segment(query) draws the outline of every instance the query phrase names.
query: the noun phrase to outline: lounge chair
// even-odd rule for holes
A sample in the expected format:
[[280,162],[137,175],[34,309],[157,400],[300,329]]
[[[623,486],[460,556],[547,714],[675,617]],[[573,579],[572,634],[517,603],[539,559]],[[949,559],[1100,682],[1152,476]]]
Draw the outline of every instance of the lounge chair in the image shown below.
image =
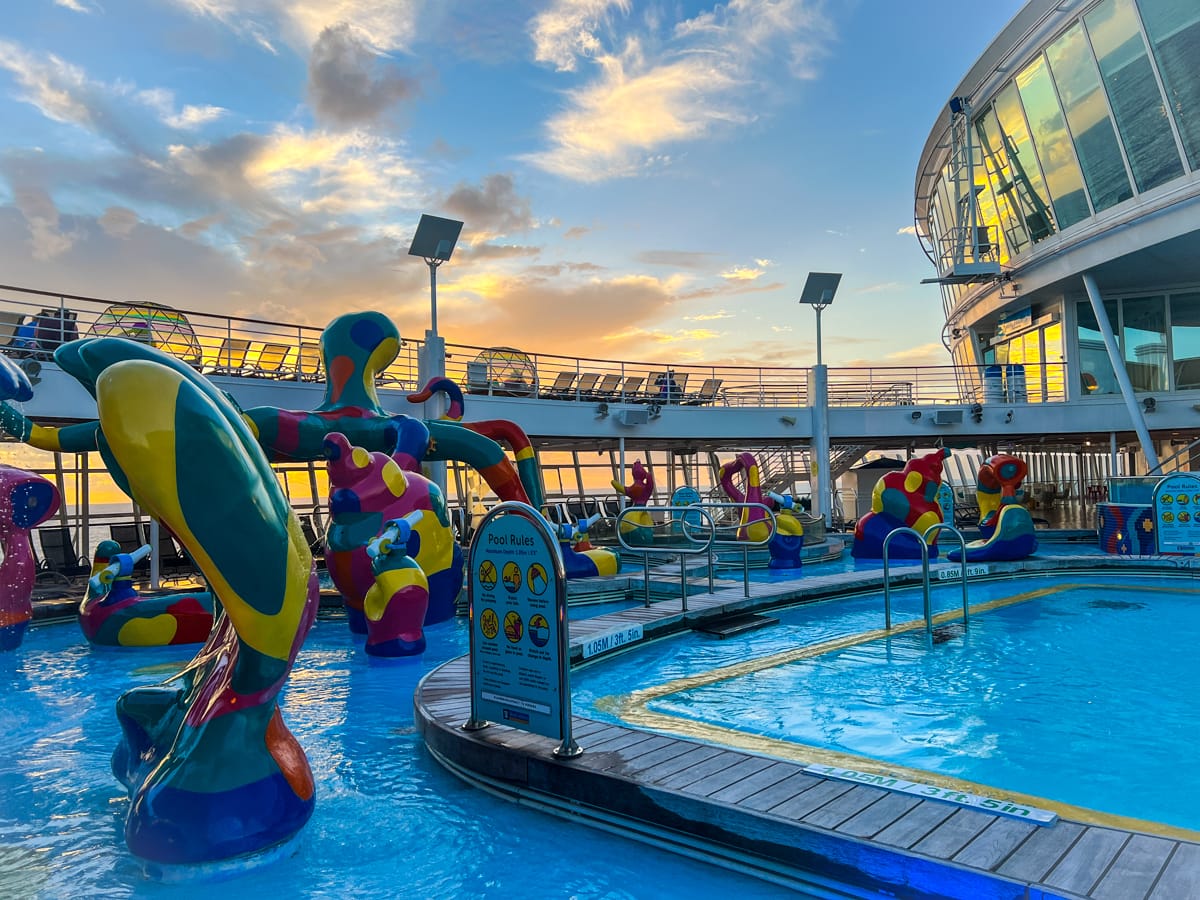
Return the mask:
[[251,343],[248,339],[227,337],[222,340],[221,345],[217,353],[214,364],[204,371],[205,375],[242,375],[246,369],[246,359]]
[[324,561],[325,543],[324,537],[317,534],[310,515],[298,515],[299,521],[303,535],[313,556],[321,565]]
[[686,398],[681,402],[685,405],[703,405],[720,400],[724,401],[724,396],[721,387],[723,383],[722,379],[710,378],[705,380],[697,393]]
[[627,376],[619,391],[619,399],[625,402],[633,402],[642,400],[642,387],[645,380],[645,376]]
[[315,342],[301,342],[298,351],[296,370],[300,380],[310,382],[322,381],[324,377],[320,345]]
[[554,381],[548,389],[540,394],[542,399],[569,399],[573,396],[571,389],[574,383],[577,373],[570,371],[558,373]]
[[157,548],[151,538],[151,522],[143,523],[145,542],[153,547],[152,552],[157,558],[160,577],[167,578],[176,578],[195,573],[197,569],[192,560],[184,553],[180,551],[169,531],[159,524]]
[[581,373],[575,391],[570,395],[585,400],[591,398],[593,390],[601,376],[597,373],[589,373]]
[[44,571],[57,573],[68,578],[73,578],[91,573],[91,562],[78,554],[74,546],[70,527],[61,526],[38,528],[39,539],[42,549],[42,567]]
[[285,367],[285,361],[291,349],[290,345],[279,343],[264,343],[252,369],[249,374],[259,377],[278,379],[288,378],[292,375],[291,371]]
[[613,399],[618,392],[621,382],[621,375],[609,373],[603,376],[587,398],[593,400],[604,400]]

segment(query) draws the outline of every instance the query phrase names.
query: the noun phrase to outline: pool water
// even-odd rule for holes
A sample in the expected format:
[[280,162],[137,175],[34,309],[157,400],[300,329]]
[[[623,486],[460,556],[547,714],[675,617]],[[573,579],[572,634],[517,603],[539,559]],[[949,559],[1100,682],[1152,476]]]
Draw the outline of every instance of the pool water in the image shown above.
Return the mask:
[[[797,649],[883,627],[881,596],[816,603],[778,613],[781,625],[723,641],[695,636],[638,647],[610,664],[574,672],[575,710],[619,720],[620,697],[656,684],[639,701],[649,712],[805,746],[863,758],[1078,807],[1200,831],[1200,772],[1192,764],[1200,723],[1200,707],[1195,700],[1195,648],[1200,646],[1200,584],[1190,579],[1116,576],[1107,573],[975,582],[970,589],[971,604],[1016,600],[972,617],[969,629],[939,629],[931,647],[923,627],[814,654]],[[907,590],[893,593],[894,624],[919,618],[920,592]],[[961,609],[961,587],[956,583],[935,589],[935,611]],[[736,664],[742,668],[674,685],[668,682]]]
[[108,766],[119,736],[113,702],[129,686],[162,681],[190,656],[187,648],[92,649],[73,624],[33,628],[18,652],[0,654],[0,681],[8,686],[0,722],[0,898],[210,898],[222,890],[234,896],[305,898],[605,898],[713,897],[796,898],[795,892],[507,803],[455,779],[431,759],[413,728],[412,695],[419,678],[439,663],[467,652],[466,622],[460,619],[426,629],[429,647],[422,658],[398,664],[371,665],[341,619],[321,619],[307,641],[283,695],[282,715],[308,753],[318,788],[316,810],[289,857],[224,883],[163,884],[147,880],[123,842],[123,825],[130,801]]

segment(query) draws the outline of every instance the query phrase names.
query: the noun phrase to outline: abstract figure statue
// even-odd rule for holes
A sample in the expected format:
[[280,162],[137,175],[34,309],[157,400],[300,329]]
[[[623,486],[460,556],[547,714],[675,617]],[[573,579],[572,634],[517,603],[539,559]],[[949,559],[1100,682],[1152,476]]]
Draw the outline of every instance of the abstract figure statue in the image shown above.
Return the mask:
[[[655,486],[653,476],[640,460],[636,460],[631,467],[633,482],[627,486],[614,479],[612,485],[618,494],[627,497],[631,506],[638,507],[647,507],[653,495]],[[630,513],[621,520],[620,532],[627,543],[638,546],[653,544],[654,522],[650,513],[644,510]]]
[[412,656],[422,653],[426,645],[423,628],[429,601],[429,585],[425,572],[409,554],[407,547],[414,530],[427,513],[423,510],[415,510],[402,518],[389,521],[380,535],[369,543],[366,550],[371,559],[375,582],[365,596],[363,613],[367,623],[368,632],[366,653],[380,657]]
[[566,523],[556,526],[550,526],[558,538],[567,578],[591,577],[605,575],[616,575],[620,568],[620,557],[615,551],[593,547],[588,537],[588,530],[602,517],[599,512],[592,516],[573,523]]
[[36,574],[36,563],[30,541],[30,530],[45,521],[58,510],[60,503],[59,492],[53,484],[40,476],[14,467],[0,465],[0,591],[0,652],[14,650],[20,646],[33,613],[31,600]]
[[[852,554],[853,558],[876,559],[882,558],[883,542],[893,530],[907,526],[922,534],[932,525],[942,521],[936,494],[941,483],[944,461],[951,454],[947,448],[910,460],[901,471],[887,472],[876,484],[873,491],[871,512],[862,517],[856,525]],[[889,545],[889,558],[919,559],[921,554],[917,540],[907,533],[894,538]],[[929,545],[929,552],[932,557],[936,552],[936,535]]]
[[132,585],[132,576],[135,564],[150,554],[150,545],[144,545],[131,554],[122,553],[118,542],[106,540],[97,545],[89,586],[79,609],[79,624],[86,638],[93,644],[107,646],[160,646],[203,642],[210,634],[214,619],[212,594],[202,590],[147,597],[142,597]]
[[[393,456],[352,446],[345,436],[335,432],[324,439],[330,485],[330,523],[326,538],[326,565],[336,587],[342,593],[352,631],[368,634],[368,652],[377,655],[398,655],[398,651],[385,653],[382,646],[399,647],[397,635],[386,631],[392,619],[374,621],[364,614],[364,604],[377,579],[366,546],[382,533],[385,524],[419,509],[428,512],[413,525],[404,543],[407,553],[427,576],[428,610],[422,614],[425,625],[451,619],[463,580],[463,553],[454,539],[444,498],[438,485],[414,471],[406,471],[398,461],[408,456],[401,446]],[[417,430],[424,430],[422,423],[409,419],[398,443],[405,444]]]
[[[737,540],[759,542],[769,538],[767,545],[770,556],[768,567],[775,570],[796,569],[802,567],[801,554],[803,546],[803,527],[791,512],[776,514],[776,532],[772,532],[766,506],[774,513],[776,509],[792,509],[795,503],[793,498],[762,491],[759,466],[753,454],[741,452],[731,461],[722,465],[719,474],[719,482],[727,497],[735,504],[760,504],[741,508]],[[745,478],[745,490],[737,487],[736,478],[741,473]]]
[[0,425],[42,449],[97,449],[115,481],[180,540],[214,590],[222,612],[205,645],[178,675],[163,685],[130,689],[116,703],[123,736],[113,756],[113,770],[133,798],[124,830],[133,853],[157,865],[212,863],[264,851],[290,839],[310,817],[314,802],[313,778],[302,749],[283,723],[276,700],[316,614],[319,586],[307,542],[251,429],[225,395],[187,365],[148,346],[117,337],[75,341],[56,349],[55,361],[96,397],[99,421],[53,429],[36,426],[7,404],[0,408]]
[[[966,558],[968,562],[1017,560],[1026,558],[1037,549],[1037,540],[1031,515],[1021,503],[1024,494],[1022,483],[1027,474],[1027,464],[1020,459],[1006,454],[997,454],[986,460],[980,468],[977,478],[977,501],[980,512],[980,540],[969,542],[966,546]],[[958,549],[952,549],[946,554],[949,559],[958,562],[962,552]]]

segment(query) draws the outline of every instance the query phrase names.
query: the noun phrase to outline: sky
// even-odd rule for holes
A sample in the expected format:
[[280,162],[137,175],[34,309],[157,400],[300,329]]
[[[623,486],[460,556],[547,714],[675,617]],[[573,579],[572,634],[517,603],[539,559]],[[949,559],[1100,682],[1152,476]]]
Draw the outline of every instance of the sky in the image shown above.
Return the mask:
[[429,272],[407,249],[422,212],[466,223],[452,259],[438,270],[438,331],[451,344],[516,347],[529,352],[657,362],[808,366],[815,361],[815,316],[797,302],[808,271],[844,272],[836,300],[822,316],[823,358],[828,365],[947,365],[939,291],[919,281],[934,272],[912,231],[915,167],[931,126],[966,71],[1022,4],[1019,0],[731,0],[724,2],[605,0],[8,0],[0,36],[0,284],[320,326],[346,310],[377,309],[391,316],[405,336],[421,337],[429,326]]

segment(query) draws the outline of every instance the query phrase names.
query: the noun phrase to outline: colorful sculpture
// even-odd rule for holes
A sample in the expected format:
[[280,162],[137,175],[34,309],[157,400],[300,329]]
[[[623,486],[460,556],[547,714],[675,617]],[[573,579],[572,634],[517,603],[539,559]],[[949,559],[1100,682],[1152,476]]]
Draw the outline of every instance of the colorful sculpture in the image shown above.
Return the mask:
[[1105,553],[1127,555],[1151,555],[1157,553],[1155,526],[1155,512],[1152,505],[1127,503],[1096,503],[1100,547]]
[[[655,486],[652,474],[640,460],[636,460],[631,467],[633,482],[627,486],[614,479],[611,483],[618,494],[627,497],[630,506],[639,507],[648,506],[653,495]],[[620,525],[620,532],[626,543],[636,546],[652,545],[654,536],[654,523],[652,515],[648,511],[640,510],[624,515]]]
[[79,609],[79,625],[90,643],[105,646],[161,646],[203,642],[211,634],[214,618],[212,593],[206,591],[193,591],[146,597],[141,596],[133,586],[134,565],[151,553],[150,545],[144,545],[131,554],[122,553],[118,542],[106,540],[97,545],[87,591]]
[[74,341],[55,350],[56,362],[96,397],[99,420],[57,429],[37,427],[6,403],[0,410],[0,424],[43,449],[99,449],[114,480],[179,539],[211,585],[223,611],[200,653],[167,684],[128,690],[116,704],[123,737],[113,755],[113,772],[129,788],[132,800],[124,831],[133,853],[158,865],[218,862],[263,851],[291,838],[307,822],[314,805],[313,780],[304,752],[283,723],[276,700],[316,614],[319,596],[315,568],[299,525],[251,429],[225,395],[187,365],[148,346],[119,338]]
[[407,547],[414,530],[428,513],[417,509],[402,518],[389,521],[380,535],[369,543],[366,549],[371,560],[375,582],[368,591],[364,601],[363,615],[368,625],[366,653],[378,657],[400,657],[418,655],[424,651],[426,644],[423,628],[430,597],[428,580],[422,568],[409,554]]
[[[53,484],[40,476],[11,466],[0,465],[0,609],[0,652],[14,650],[20,646],[33,613],[31,599],[35,582],[37,565],[31,546],[30,530],[45,521],[58,510],[60,503],[59,492]],[[10,390],[18,390],[9,380]],[[13,363],[7,365],[20,372]]]
[[428,511],[412,529],[406,544],[408,555],[421,567],[428,580],[428,609],[423,618],[426,625],[452,618],[463,581],[463,553],[454,539],[445,500],[437,485],[415,471],[406,471],[404,465],[413,465],[412,444],[421,442],[419,431],[425,427],[417,420],[408,420],[397,434],[398,448],[393,456],[353,446],[343,434],[333,432],[324,439],[330,485],[330,523],[326,537],[326,566],[336,587],[342,593],[352,631],[368,634],[368,650],[395,640],[397,635],[387,633],[384,620],[373,622],[363,614],[365,600],[377,581],[366,546],[382,532],[385,524],[416,510]]
[[[922,534],[932,525],[942,521],[937,492],[942,480],[943,462],[950,454],[949,449],[941,449],[910,460],[901,471],[887,472],[875,485],[872,495],[872,511],[860,519],[856,526],[852,554],[853,558],[882,559],[883,542],[892,531],[907,526]],[[889,543],[889,558],[918,559],[921,553],[917,540],[908,534],[900,534]],[[936,555],[936,534],[927,548],[930,556]]]
[[[977,478],[977,501],[980,512],[979,526],[982,539],[966,544],[966,558],[968,562],[1020,560],[1030,556],[1037,548],[1037,540],[1031,515],[1021,503],[1024,494],[1022,483],[1028,472],[1025,461],[1007,454],[997,454],[987,459],[980,468]],[[960,548],[948,550],[947,557],[953,561],[958,561],[962,555]]]
[[[768,567],[775,570],[798,569],[802,566],[803,527],[792,513],[776,515],[776,531],[772,533],[767,508],[791,509],[795,506],[794,499],[762,491],[759,466],[753,454],[741,452],[731,461],[722,465],[719,474],[719,482],[725,494],[735,504],[760,504],[741,508],[737,540],[760,543],[766,539],[770,558]],[[745,477],[745,489],[738,488],[736,478],[739,474]]]
[[591,577],[605,575],[616,575],[620,568],[620,557],[615,551],[592,547],[588,535],[589,529],[602,517],[599,512],[592,516],[573,523],[566,523],[556,526],[551,526],[558,538],[567,578]]

